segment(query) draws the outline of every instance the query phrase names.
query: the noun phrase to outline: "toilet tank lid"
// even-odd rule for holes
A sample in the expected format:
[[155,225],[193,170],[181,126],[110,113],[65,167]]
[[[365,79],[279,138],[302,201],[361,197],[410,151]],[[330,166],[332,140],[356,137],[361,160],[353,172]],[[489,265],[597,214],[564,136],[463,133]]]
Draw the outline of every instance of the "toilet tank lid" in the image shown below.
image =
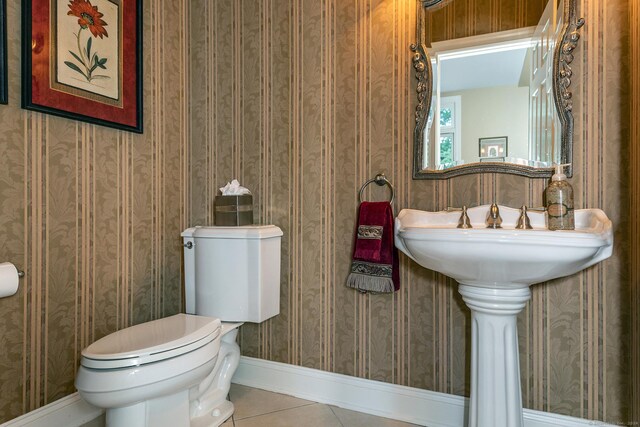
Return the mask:
[[262,239],[266,238],[279,237],[283,235],[282,229],[274,225],[248,225],[246,226],[198,226],[186,229],[181,233],[181,237],[206,238],[244,239]]

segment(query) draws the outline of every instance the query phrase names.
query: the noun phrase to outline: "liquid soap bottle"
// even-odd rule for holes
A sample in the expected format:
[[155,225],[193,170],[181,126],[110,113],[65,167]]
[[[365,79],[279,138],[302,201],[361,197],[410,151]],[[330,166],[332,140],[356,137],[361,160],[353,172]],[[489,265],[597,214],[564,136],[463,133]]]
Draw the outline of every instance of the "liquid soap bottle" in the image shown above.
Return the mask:
[[572,230],[575,228],[574,219],[574,210],[573,187],[567,182],[567,178],[563,171],[563,167],[570,164],[557,164],[555,173],[552,177],[551,182],[546,189],[545,193],[548,221],[548,230]]

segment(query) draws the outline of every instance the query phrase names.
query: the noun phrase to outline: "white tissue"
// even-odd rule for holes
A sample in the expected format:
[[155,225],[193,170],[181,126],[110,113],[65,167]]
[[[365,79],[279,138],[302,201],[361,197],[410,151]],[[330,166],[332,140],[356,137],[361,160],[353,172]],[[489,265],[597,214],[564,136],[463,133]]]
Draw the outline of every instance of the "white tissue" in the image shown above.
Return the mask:
[[222,195],[238,195],[251,194],[251,192],[246,188],[240,185],[239,181],[235,179],[229,182],[224,187],[220,188]]
[[19,280],[18,272],[15,266],[8,262],[0,263],[0,298],[12,296],[17,292]]

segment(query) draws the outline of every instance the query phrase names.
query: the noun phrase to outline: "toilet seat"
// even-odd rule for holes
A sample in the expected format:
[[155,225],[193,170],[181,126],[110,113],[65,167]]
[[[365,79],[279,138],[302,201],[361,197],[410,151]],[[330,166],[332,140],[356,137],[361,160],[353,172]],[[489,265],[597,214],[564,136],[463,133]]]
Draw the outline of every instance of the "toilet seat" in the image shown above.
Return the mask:
[[120,330],[95,342],[82,351],[81,366],[92,369],[113,369],[133,367],[161,361],[189,353],[202,347],[219,337],[222,331],[220,320],[215,318],[182,314],[178,314],[173,316],[144,323]]

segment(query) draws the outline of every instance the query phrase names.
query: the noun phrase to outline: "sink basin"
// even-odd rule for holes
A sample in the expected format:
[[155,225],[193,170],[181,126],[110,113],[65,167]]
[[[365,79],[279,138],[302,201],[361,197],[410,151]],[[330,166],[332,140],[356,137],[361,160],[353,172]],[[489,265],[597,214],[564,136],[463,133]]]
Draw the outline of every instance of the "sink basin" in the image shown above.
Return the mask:
[[461,212],[430,212],[408,209],[402,210],[397,217],[395,227],[396,231],[395,244],[403,252],[423,267],[434,270],[451,277],[460,283],[473,285],[500,286],[507,284],[520,284],[529,285],[573,274],[609,257],[612,252],[613,236],[611,222],[601,209],[585,209],[575,211],[575,231],[548,231],[545,225],[545,213],[528,211],[533,230],[515,230],[520,209],[498,206],[503,220],[502,229],[486,229],[485,222],[489,205],[467,209],[473,229],[456,229]]
[[469,208],[467,212],[473,229],[456,229],[461,212],[430,212],[408,209],[403,209],[395,219],[395,246],[422,266],[449,276],[459,282],[458,289],[464,301],[471,311],[471,389],[468,426],[473,427],[523,427],[517,329],[517,316],[532,296],[529,285],[576,273],[611,256],[613,244],[612,224],[603,211],[596,209],[575,210],[575,231],[548,231],[545,225],[545,213],[529,211],[532,230],[519,230],[515,227],[520,214],[518,209],[498,206],[503,220],[501,229],[487,229],[485,223],[490,205]]

